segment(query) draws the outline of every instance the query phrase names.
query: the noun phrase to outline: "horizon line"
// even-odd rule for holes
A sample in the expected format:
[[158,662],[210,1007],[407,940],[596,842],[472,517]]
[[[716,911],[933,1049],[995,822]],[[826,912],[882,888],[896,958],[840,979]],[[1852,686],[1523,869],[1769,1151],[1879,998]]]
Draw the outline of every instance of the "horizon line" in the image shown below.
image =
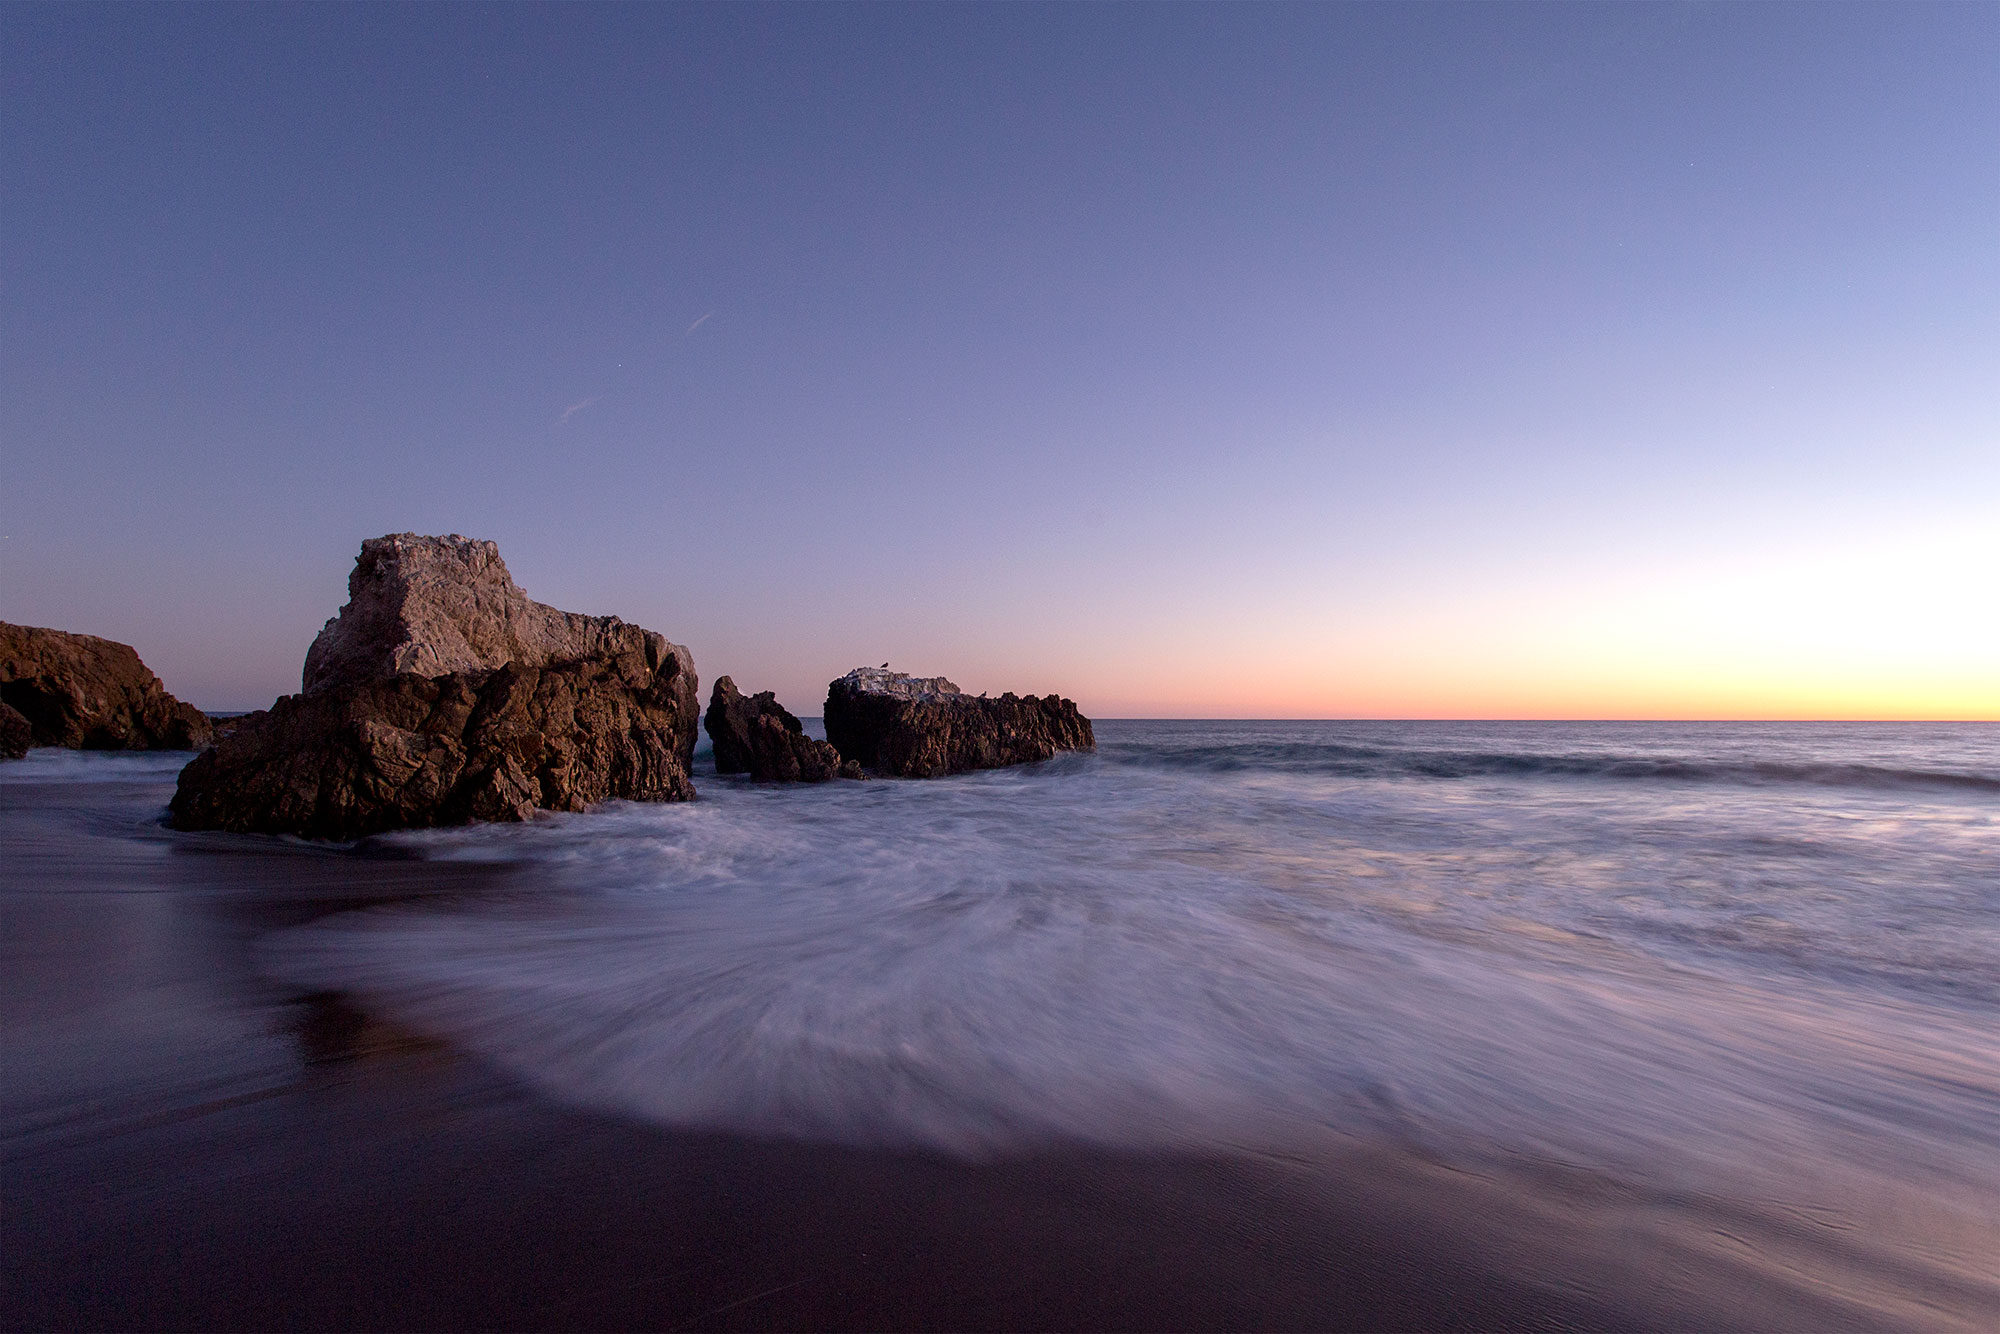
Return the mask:
[[[1877,724],[1881,723],[1936,724],[2000,724],[2000,717],[1980,718],[1718,717],[1637,717],[1631,718],[1571,716],[1551,717],[1472,716],[1429,716],[1347,715],[1342,716],[1292,715],[1104,715],[1092,717],[1093,722],[1363,722],[1512,723],[1544,722],[1555,723],[1748,723]],[[824,717],[802,714],[798,717]]]

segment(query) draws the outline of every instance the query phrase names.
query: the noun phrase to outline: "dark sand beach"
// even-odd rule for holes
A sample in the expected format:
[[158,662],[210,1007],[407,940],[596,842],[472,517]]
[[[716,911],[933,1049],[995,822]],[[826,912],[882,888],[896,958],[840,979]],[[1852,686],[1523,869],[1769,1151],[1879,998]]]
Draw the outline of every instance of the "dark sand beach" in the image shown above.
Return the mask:
[[902,1328],[1312,1328],[1515,1329],[1868,1326],[1860,1311],[1771,1282],[1768,1249],[1688,1230],[1686,1217],[1593,1180],[1510,1180],[1452,1170],[1389,1144],[1332,1144],[1310,1157],[1120,1153],[1059,1145],[984,1160],[673,1130],[560,1105],[463,1051],[393,1030],[343,996],[292,993],[257,971],[255,941],[270,931],[371,903],[518,893],[517,869],[160,829],[167,773],[135,771],[129,782],[10,782],[0,803],[6,929],[0,1000],[5,1035],[4,1322],[9,1329]]
[[[1123,1158],[1077,1151],[993,1164],[669,1131],[563,1108],[457,1052],[384,1029],[338,998],[287,995],[254,975],[247,946],[262,931],[374,901],[495,891],[508,872],[154,830],[157,785],[10,787],[0,826],[7,856],[5,1018],[9,1035],[60,1022],[65,1054],[102,1053],[95,1072],[37,1068],[51,1053],[9,1041],[3,1251],[9,1328],[754,1328],[1569,1327],[1632,1322],[1616,1305],[1492,1272],[1468,1244],[1394,1198],[1417,1177],[1311,1183],[1275,1164]],[[247,1063],[231,1035],[269,1033]]]

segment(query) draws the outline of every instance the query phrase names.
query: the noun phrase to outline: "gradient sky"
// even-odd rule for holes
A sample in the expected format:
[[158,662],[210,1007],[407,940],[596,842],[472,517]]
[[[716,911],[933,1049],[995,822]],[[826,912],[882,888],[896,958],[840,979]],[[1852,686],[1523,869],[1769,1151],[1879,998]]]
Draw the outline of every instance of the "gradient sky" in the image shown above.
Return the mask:
[[402,529],[492,537],[529,594],[567,609],[617,613],[690,645],[705,683],[722,672],[815,715],[830,676],[882,660],[979,689],[1061,690],[1097,716],[2000,717],[2000,5],[767,7],[0,6],[0,617],[130,641],[178,694],[211,709],[255,707],[288,690],[365,537]]

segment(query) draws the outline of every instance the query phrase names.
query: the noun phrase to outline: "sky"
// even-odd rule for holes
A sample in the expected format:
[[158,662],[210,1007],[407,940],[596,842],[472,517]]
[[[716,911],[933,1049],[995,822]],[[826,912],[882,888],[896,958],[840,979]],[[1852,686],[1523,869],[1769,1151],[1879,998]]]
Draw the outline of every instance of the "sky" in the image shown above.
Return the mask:
[[0,617],[131,642],[177,694],[211,710],[255,708],[290,690],[364,538],[398,530],[492,538],[529,595],[569,610],[618,614],[689,646],[705,685],[720,673],[812,716],[832,676],[881,661],[977,690],[1060,691],[1097,717],[2000,718],[2000,5],[626,6],[34,6],[0,6]]

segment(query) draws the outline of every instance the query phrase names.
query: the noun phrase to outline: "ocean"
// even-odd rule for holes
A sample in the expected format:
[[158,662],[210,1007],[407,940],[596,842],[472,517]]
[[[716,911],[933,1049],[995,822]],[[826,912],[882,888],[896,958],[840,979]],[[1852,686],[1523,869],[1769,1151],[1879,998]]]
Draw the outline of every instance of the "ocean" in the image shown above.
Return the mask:
[[[1382,1144],[1452,1171],[1560,1194],[1585,1216],[1648,1225],[1887,1324],[1979,1326],[2000,1307],[2000,724],[1274,722],[1101,721],[1098,753],[942,780],[765,787],[696,767],[701,800],[370,839],[368,857],[510,867],[501,889],[343,910],[255,934],[248,957],[271,986],[345,997],[388,1022],[472,1053],[559,1102],[665,1127],[992,1161],[1064,1147],[1312,1162],[1338,1144]],[[167,758],[38,754],[2,772],[7,782],[166,781]]]

